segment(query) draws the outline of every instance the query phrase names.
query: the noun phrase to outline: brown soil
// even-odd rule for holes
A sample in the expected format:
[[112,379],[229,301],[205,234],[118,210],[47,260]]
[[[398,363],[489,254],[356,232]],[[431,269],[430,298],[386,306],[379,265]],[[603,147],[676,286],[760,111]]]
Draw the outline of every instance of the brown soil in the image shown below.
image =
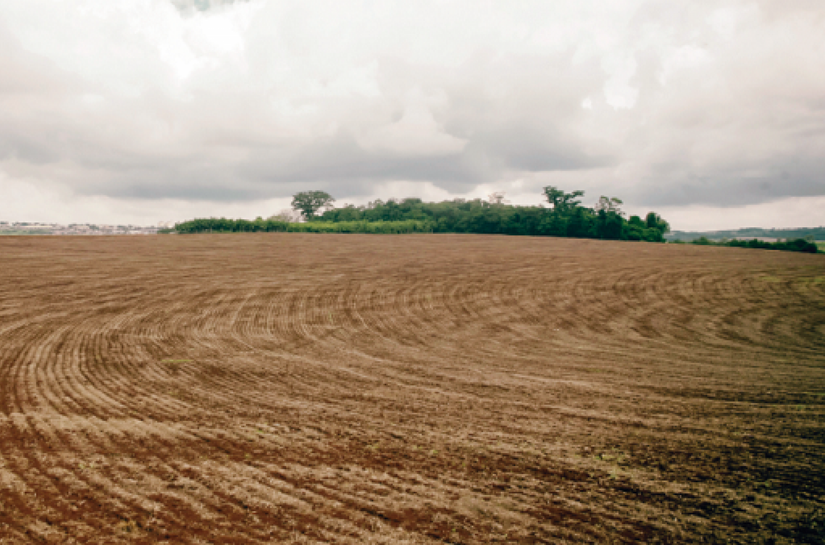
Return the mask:
[[757,250],[557,239],[442,235],[396,236],[262,234],[100,238],[10,237],[0,239],[0,542],[338,543],[825,542],[825,257]]

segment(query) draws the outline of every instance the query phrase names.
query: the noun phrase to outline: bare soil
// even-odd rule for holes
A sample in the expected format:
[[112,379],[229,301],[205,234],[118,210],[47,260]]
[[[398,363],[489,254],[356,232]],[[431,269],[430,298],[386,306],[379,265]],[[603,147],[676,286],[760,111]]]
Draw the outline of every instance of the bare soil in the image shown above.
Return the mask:
[[540,238],[460,235],[361,236],[353,235],[252,234],[137,237],[9,237],[0,239],[0,543],[580,543],[824,543],[825,535],[825,256],[744,249]]

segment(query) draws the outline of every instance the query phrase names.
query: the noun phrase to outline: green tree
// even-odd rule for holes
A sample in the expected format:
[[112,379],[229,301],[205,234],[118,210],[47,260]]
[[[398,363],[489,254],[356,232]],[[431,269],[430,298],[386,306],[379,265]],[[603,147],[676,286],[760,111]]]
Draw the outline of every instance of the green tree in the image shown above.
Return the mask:
[[294,195],[291,205],[293,209],[299,212],[307,221],[312,218],[320,211],[331,207],[335,199],[326,192],[317,190],[301,192]]
[[655,229],[659,231],[663,235],[670,231],[670,225],[656,213],[652,212],[647,214],[645,221],[647,228],[651,229]]
[[580,190],[576,190],[570,193],[567,193],[553,186],[543,187],[545,196],[555,212],[565,214],[579,206],[581,202],[578,198],[584,195],[584,191]]
[[598,209],[596,220],[596,234],[598,238],[610,240],[619,240],[623,238],[623,230],[625,223],[623,219],[617,211],[608,211],[604,208]]
[[567,223],[567,231],[566,236],[574,238],[588,238],[592,236],[591,215],[582,208],[575,208],[573,213],[570,216]]
[[[492,194],[489,199],[457,199],[434,203],[425,203],[419,198],[390,199],[386,201],[377,200],[362,206],[346,205],[336,208],[332,206],[333,199],[326,192],[314,191],[296,194],[293,201],[294,210],[287,210],[266,220],[257,217],[254,221],[222,218],[197,219],[176,224],[176,232],[237,232],[268,231],[343,233],[356,232],[369,233],[428,232],[474,233],[591,238],[663,242],[663,234],[670,226],[654,212],[644,217],[632,216],[625,220],[621,199],[602,196],[592,209],[580,205],[581,191],[566,192],[552,186],[544,187],[544,194],[551,206],[516,206],[505,203],[502,193]],[[299,215],[312,221],[297,224]],[[788,243],[783,244],[782,250],[792,245]]]

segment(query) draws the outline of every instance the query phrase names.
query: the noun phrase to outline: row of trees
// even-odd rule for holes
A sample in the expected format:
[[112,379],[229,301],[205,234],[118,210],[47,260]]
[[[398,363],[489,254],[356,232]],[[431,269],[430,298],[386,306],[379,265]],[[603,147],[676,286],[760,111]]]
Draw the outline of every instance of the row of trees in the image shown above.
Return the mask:
[[178,233],[185,234],[211,232],[281,232],[286,231],[291,224],[289,222],[274,218],[266,219],[259,217],[253,220],[218,218],[199,218],[175,224],[174,231]]
[[432,226],[429,222],[412,220],[388,222],[381,221],[371,222],[364,221],[326,222],[291,222],[273,218],[265,219],[259,217],[254,221],[239,219],[216,218],[196,219],[176,224],[174,231],[181,234],[202,233],[259,232],[294,232],[317,233],[359,233],[382,234],[398,234],[432,232]]
[[[222,232],[287,232],[392,234],[429,232],[495,234],[546,236],[663,242],[665,233],[669,232],[670,225],[653,211],[643,218],[636,216],[625,217],[620,198],[602,196],[593,207],[584,207],[581,202],[584,192],[579,190],[568,193],[553,186],[543,188],[547,206],[511,206],[501,193],[494,193],[487,199],[457,199],[435,203],[426,203],[417,198],[378,200],[363,206],[346,205],[337,208],[333,206],[335,199],[323,191],[300,192],[294,196],[291,209],[266,219],[259,217],[253,220],[218,218],[196,219],[176,224],[173,231],[181,233]],[[813,242],[803,239],[767,242],[756,239],[715,241],[702,237],[691,242],[700,245],[713,245],[816,253],[819,249]]]
[[616,198],[603,197],[591,208],[581,205],[582,191],[565,192],[551,185],[543,189],[548,206],[514,206],[507,203],[503,193],[495,193],[487,199],[457,199],[435,203],[425,203],[420,198],[392,199],[385,202],[378,200],[363,206],[346,205],[337,208],[333,206],[334,198],[323,191],[311,191],[295,194],[291,207],[305,220],[300,224],[287,212],[265,219],[259,217],[255,220],[216,218],[198,219],[176,224],[175,231],[181,233],[212,232],[341,232],[386,233],[437,232],[548,236],[662,242],[670,226],[658,214],[651,212],[643,219],[637,215],[626,218],[620,208],[622,201]]
[[[710,240],[705,237],[701,237],[690,242],[696,245],[706,245],[736,247],[758,249],[780,250],[785,251],[792,251],[808,253],[818,253],[818,246],[813,242],[801,238],[797,239],[773,242],[763,241],[758,239],[744,240],[737,239],[716,241]],[[683,241],[674,241],[681,243]]]
[[566,192],[550,185],[543,190],[548,206],[513,206],[506,203],[503,193],[494,193],[487,199],[457,199],[435,203],[426,203],[417,198],[378,200],[363,206],[346,205],[336,208],[331,204],[335,201],[329,194],[319,191],[305,192],[295,195],[292,206],[308,222],[317,223],[414,221],[427,223],[433,232],[497,234],[593,238],[615,240],[639,240],[662,242],[670,226],[658,214],[651,212],[643,219],[637,215],[626,218],[620,208],[622,200],[603,196],[591,209],[582,205],[583,191]]

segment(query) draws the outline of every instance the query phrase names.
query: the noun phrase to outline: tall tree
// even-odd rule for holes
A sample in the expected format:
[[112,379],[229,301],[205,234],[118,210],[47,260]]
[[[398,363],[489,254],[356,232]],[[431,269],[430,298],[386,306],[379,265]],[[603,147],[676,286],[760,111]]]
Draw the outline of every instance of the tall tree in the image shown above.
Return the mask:
[[299,212],[307,220],[313,218],[317,212],[330,208],[335,201],[333,197],[324,191],[314,190],[312,191],[300,192],[294,195],[291,205],[293,209]]
[[577,199],[585,194],[583,190],[576,190],[570,193],[567,193],[553,186],[544,187],[544,193],[549,203],[555,212],[564,214],[570,212],[581,204],[581,201]]
[[620,208],[623,203],[621,199],[614,197],[609,198],[605,196],[601,196],[598,203],[594,207],[594,211],[598,212],[603,210],[607,213],[614,212],[619,215],[624,215]]

